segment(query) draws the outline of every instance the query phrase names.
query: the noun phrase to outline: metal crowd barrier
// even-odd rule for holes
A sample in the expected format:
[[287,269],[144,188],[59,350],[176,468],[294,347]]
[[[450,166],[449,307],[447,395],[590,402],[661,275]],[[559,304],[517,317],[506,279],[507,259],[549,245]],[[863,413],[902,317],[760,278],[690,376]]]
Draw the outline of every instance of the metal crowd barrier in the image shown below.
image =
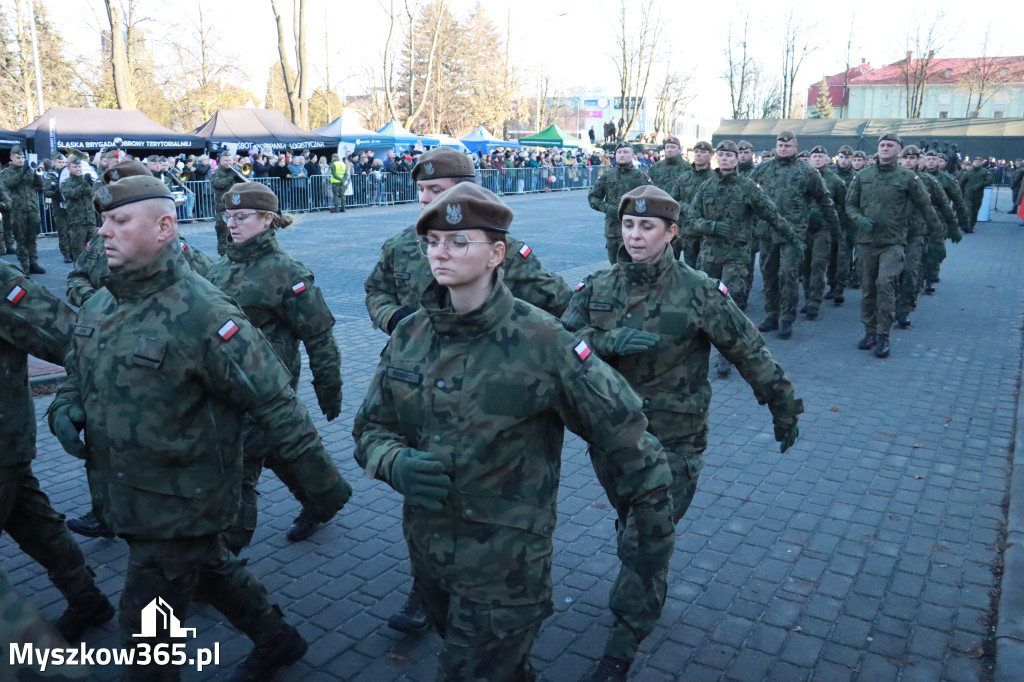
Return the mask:
[[[545,168],[477,169],[477,183],[499,195],[514,195],[583,189],[589,189],[610,166],[583,166],[578,165]],[[416,202],[418,198],[416,187],[410,173],[371,172],[366,174],[353,174],[345,195],[345,207],[382,206]],[[294,213],[328,210],[334,205],[330,176],[317,175],[307,178],[259,178],[252,180],[267,185],[279,198],[282,211]],[[184,204],[177,207],[178,221],[185,222],[215,219],[215,198],[209,181],[188,181]],[[40,191],[41,233],[46,234],[55,232],[49,204],[45,202]]]

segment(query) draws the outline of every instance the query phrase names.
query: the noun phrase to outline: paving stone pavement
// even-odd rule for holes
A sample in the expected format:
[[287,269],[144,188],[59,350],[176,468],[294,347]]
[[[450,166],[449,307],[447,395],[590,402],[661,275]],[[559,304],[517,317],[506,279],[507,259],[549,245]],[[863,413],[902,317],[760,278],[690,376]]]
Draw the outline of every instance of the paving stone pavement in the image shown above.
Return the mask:
[[[1024,232],[1014,216],[998,214],[950,250],[936,296],[922,296],[909,331],[893,330],[892,357],[882,361],[859,349],[859,291],[850,291],[841,309],[826,303],[817,322],[798,321],[791,341],[766,340],[806,403],[799,441],[783,456],[773,439],[770,416],[738,376],[713,380],[712,426],[704,471],[692,507],[679,526],[668,597],[660,627],[644,644],[630,679],[639,681],[694,680],[985,680],[992,672],[990,608],[1009,484],[1021,357]],[[352,458],[351,423],[387,338],[366,321],[362,284],[387,236],[416,219],[415,205],[305,216],[279,236],[283,246],[312,268],[337,318],[336,335],[343,352],[344,411],[331,425],[319,416],[307,369],[299,392],[313,412],[326,445],[356,493],[334,522],[307,542],[292,544],[283,537],[299,505],[270,473],[261,480],[260,527],[246,557],[310,644],[308,656],[276,677],[280,680],[422,681],[435,679],[438,637],[408,638],[386,628],[386,618],[401,606],[410,583],[400,524],[400,497],[384,484],[364,478]],[[600,656],[610,619],[605,600],[617,567],[612,513],[593,475],[582,440],[570,436],[565,445],[554,560],[555,606],[536,643],[532,658],[543,679],[569,682],[583,678]],[[584,192],[508,198],[517,216],[512,231],[572,284],[605,262],[600,216],[588,209]],[[77,516],[90,508],[81,462],[64,455],[44,423],[49,397],[36,398],[40,445],[35,471],[58,511]],[[186,680],[224,679],[251,645],[209,607],[191,613],[187,623],[199,632],[188,648],[220,646],[220,667],[184,674]],[[4,536],[0,541],[2,563],[24,594],[54,619],[65,606],[43,571]],[[95,538],[81,543],[104,592],[118,598],[125,568],[125,543]],[[39,279],[60,292],[65,271],[52,240],[44,240],[42,262],[52,272]],[[196,246],[214,253],[212,225],[189,225],[182,230]],[[118,644],[116,620],[86,638],[91,646],[114,647]],[[759,323],[762,302],[758,280],[748,314]],[[118,669],[95,669],[97,680],[116,679]]]

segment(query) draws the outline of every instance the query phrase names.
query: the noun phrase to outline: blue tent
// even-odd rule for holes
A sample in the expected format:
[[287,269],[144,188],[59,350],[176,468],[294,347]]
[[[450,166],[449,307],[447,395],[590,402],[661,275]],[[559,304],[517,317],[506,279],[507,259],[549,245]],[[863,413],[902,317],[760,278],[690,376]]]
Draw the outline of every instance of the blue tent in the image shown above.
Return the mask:
[[315,133],[338,140],[339,153],[348,154],[355,151],[372,151],[377,155],[383,156],[387,151],[393,150],[393,142],[385,136],[371,130],[364,128],[357,123],[357,116],[353,114],[344,114],[321,128],[315,129]]
[[407,130],[396,121],[392,120],[376,132],[394,146],[396,151],[404,150],[409,146],[419,142],[426,146],[437,146],[440,142],[435,138],[416,135]]
[[460,139],[466,146],[471,151],[478,154],[489,152],[498,147],[513,148],[517,148],[521,145],[515,141],[504,141],[494,136],[483,126],[479,126],[478,128]]

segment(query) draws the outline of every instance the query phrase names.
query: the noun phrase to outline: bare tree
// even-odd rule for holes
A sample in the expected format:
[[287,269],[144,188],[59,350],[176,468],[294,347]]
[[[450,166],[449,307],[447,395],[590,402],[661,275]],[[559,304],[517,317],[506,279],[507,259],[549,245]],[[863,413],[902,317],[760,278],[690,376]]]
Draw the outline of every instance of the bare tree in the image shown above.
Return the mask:
[[[293,19],[292,24],[292,35],[294,51],[290,52],[286,45],[286,32],[283,17],[278,7],[279,0],[270,0],[276,26],[278,41],[279,64],[289,105],[292,123],[304,128],[308,127],[308,102],[307,97],[309,72],[305,39],[306,31],[305,16],[306,0],[292,0]],[[294,57],[298,69],[293,71],[289,54]]]
[[723,73],[723,78],[728,82],[732,109],[732,118],[737,119],[744,118],[749,112],[750,87],[755,68],[754,59],[748,55],[748,33],[750,16],[748,11],[743,14],[742,34],[735,38],[734,26],[731,22],[728,29],[727,42],[724,52],[726,59],[726,67]]
[[850,92],[849,88],[851,64],[852,43],[856,21],[856,15],[853,13],[850,20],[850,29],[846,49],[846,53],[844,79],[844,85],[839,112],[839,118],[844,118],[848,112]]
[[105,6],[110,28],[111,63],[113,78],[113,85],[117,104],[119,109],[136,109],[136,104],[135,94],[132,85],[126,44],[122,31],[122,17],[118,0],[104,0]]
[[[654,0],[646,0],[642,2],[620,0],[620,8],[616,30],[616,51],[612,56],[618,70],[622,114],[617,135],[620,140],[625,139],[643,105],[652,67],[656,59],[655,48],[666,24],[654,12]],[[633,11],[639,6],[639,25],[634,27]]]
[[[932,16],[931,23],[927,24],[912,18],[905,37],[907,46],[906,59],[898,63],[904,80],[906,103],[906,114],[908,118],[920,118],[926,90],[929,80],[938,71],[935,54],[945,47],[946,40],[945,15],[941,10]],[[914,58],[915,53],[922,56]]]
[[[403,49],[405,60],[403,75],[395,76],[397,62],[395,54],[396,28],[398,17],[395,7],[395,0],[390,0],[385,12],[389,15],[390,25],[385,45],[383,69],[384,75],[384,100],[391,118],[397,120],[403,119],[405,128],[410,128],[423,111],[428,99],[437,68],[437,51],[441,33],[441,25],[448,13],[445,0],[435,0],[420,12],[417,3],[404,0],[404,12],[407,23],[404,28]],[[432,10],[434,22],[427,26],[427,38],[429,47],[425,54],[417,42],[416,18],[420,14],[426,17],[428,9]],[[401,83],[405,85],[406,116],[399,116],[401,93],[399,89]]]
[[[991,24],[986,28],[981,48],[981,56],[973,60],[971,66],[959,81],[959,86],[968,92],[965,117],[978,117],[982,108],[1006,83],[1019,79],[1023,64],[1020,58],[991,56],[990,41]],[[996,52],[1002,51],[997,47]]]
[[674,129],[679,117],[685,109],[686,105],[695,98],[695,93],[691,93],[688,88],[692,79],[692,73],[684,74],[672,70],[669,64],[657,96],[657,107],[654,126],[657,131],[662,132],[666,135],[674,135]]
[[808,24],[801,21],[794,10],[790,9],[784,26],[781,94],[781,109],[783,117],[791,117],[795,114],[794,104],[796,80],[800,69],[806,57],[817,50],[818,46],[811,44],[816,28],[816,24]]

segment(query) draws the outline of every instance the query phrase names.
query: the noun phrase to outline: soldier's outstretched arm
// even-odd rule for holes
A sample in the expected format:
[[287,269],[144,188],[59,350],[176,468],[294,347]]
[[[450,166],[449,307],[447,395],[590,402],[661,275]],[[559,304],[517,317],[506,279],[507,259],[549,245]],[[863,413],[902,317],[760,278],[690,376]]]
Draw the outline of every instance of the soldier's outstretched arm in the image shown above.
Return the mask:
[[403,318],[415,311],[402,305],[395,282],[394,262],[395,256],[394,249],[388,241],[382,247],[381,254],[373,270],[364,282],[364,289],[366,293],[365,304],[373,325],[388,334],[392,332],[396,324]]
[[548,270],[527,245],[523,244],[517,247],[513,244],[506,258],[508,262],[505,279],[505,283],[516,297],[548,312],[556,317],[561,317],[567,306],[572,294],[566,281],[559,275]]
[[749,196],[749,205],[753,213],[760,219],[769,225],[771,230],[775,232],[787,242],[793,242],[796,238],[796,234],[791,224],[783,217],[769,197],[756,184],[752,182],[753,190]]
[[813,188],[812,193],[823,215],[825,221],[825,225],[832,234],[837,234],[840,229],[839,218],[835,203],[822,177],[815,171],[812,186]]
[[341,353],[332,333],[335,320],[319,288],[315,284],[312,273],[306,272],[290,287],[285,290],[282,308],[290,326],[306,348],[315,391],[321,411],[330,422],[340,414],[342,399]]
[[24,352],[61,366],[70,347],[70,333],[77,316],[71,308],[43,287],[30,279],[16,267],[4,261],[0,261],[0,338]]
[[588,202],[591,208],[607,214],[609,202],[605,201],[605,186],[606,180],[603,174],[595,182],[588,194]]
[[412,444],[403,433],[398,417],[393,395],[386,377],[387,368],[390,356],[389,347],[386,347],[367,392],[354,421],[352,436],[356,444],[354,455],[357,462],[363,469],[366,477],[381,480],[390,484],[390,474],[393,462],[401,449],[408,447]]
[[910,183],[909,191],[912,202],[925,218],[930,234],[945,233],[945,227],[940,221],[935,209],[932,204],[931,196],[923,181],[922,182],[916,173],[913,179]]

